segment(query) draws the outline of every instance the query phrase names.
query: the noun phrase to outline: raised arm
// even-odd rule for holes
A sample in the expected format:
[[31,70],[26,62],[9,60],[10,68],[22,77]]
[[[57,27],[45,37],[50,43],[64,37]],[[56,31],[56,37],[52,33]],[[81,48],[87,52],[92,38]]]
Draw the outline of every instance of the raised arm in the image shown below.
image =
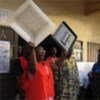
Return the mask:
[[36,72],[37,68],[36,64],[37,62],[35,50],[35,47],[33,43],[29,42],[28,47],[29,56],[28,63],[28,71],[32,74],[34,74]]

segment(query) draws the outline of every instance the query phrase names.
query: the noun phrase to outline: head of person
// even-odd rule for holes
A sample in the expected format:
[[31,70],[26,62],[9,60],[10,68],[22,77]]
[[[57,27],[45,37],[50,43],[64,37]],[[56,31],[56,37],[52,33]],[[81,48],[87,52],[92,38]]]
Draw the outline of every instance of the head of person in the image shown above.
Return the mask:
[[33,52],[34,46],[35,48],[34,44],[35,43],[29,42],[24,46],[23,51],[23,53],[26,58],[28,58]]
[[56,55],[57,51],[56,47],[52,47],[51,50],[51,55]]
[[36,57],[38,61],[43,61],[45,56],[46,51],[44,49],[42,46],[38,46],[37,48],[36,46]]

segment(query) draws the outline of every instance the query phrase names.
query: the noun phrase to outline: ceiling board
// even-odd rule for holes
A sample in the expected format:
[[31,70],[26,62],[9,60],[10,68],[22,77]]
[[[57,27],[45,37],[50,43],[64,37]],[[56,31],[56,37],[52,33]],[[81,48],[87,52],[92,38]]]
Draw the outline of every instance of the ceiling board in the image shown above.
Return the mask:
[[100,11],[100,0],[94,0],[96,1],[91,0],[87,0],[89,1],[86,1],[85,9],[85,13],[88,14],[92,14],[92,13]]

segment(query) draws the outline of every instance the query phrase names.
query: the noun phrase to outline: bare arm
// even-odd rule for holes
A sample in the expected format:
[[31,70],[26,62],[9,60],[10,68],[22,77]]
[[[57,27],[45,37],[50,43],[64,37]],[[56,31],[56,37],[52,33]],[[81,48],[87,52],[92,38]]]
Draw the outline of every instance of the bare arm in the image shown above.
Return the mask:
[[36,64],[37,62],[35,50],[35,48],[33,48],[33,50],[30,55],[28,63],[28,71],[32,74],[34,74],[36,72],[37,68]]
[[53,63],[50,64],[52,71],[53,69],[53,73],[54,72],[58,70],[58,68],[57,64]]

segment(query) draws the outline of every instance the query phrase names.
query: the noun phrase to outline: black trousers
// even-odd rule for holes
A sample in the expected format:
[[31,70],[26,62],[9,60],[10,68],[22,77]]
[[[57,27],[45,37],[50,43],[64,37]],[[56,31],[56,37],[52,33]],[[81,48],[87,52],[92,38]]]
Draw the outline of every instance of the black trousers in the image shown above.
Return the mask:
[[78,100],[85,100],[86,93],[86,89],[82,86],[80,86],[80,92],[78,98]]

